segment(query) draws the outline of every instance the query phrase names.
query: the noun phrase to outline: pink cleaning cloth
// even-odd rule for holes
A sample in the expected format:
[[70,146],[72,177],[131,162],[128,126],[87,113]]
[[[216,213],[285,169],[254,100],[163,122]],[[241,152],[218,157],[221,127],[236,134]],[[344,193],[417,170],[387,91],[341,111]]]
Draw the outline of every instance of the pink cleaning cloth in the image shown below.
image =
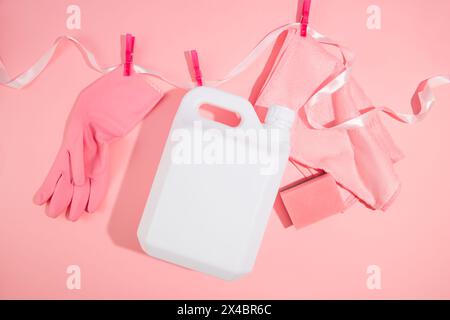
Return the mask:
[[[402,158],[402,154],[396,146],[377,116],[371,117],[366,123],[366,127],[348,130],[340,129],[317,130],[309,126],[302,106],[325,83],[344,68],[343,62],[326,50],[322,44],[310,37],[300,37],[297,30],[290,30],[287,35],[285,41],[272,70],[263,87],[256,103],[257,107],[268,107],[273,104],[281,104],[298,111],[298,117],[292,131],[292,144],[291,159],[306,167],[322,170],[332,175],[338,184],[373,209],[386,209],[398,193],[400,182],[393,168],[393,163]],[[352,78],[350,82],[327,99],[322,100],[314,107],[314,118],[324,123],[335,123],[359,113],[360,109],[370,107],[371,103]]]
[[84,211],[93,212],[98,208],[105,195],[108,184],[108,172],[109,156],[108,147],[111,142],[127,134],[138,124],[159,101],[163,95],[157,88],[145,81],[142,75],[133,73],[129,76],[124,76],[121,67],[103,76],[90,85],[81,92],[67,120],[62,144],[48,175],[44,182],[34,197],[34,202],[39,205],[48,203],[47,214],[51,217],[55,217],[64,212],[68,211],[68,219],[77,220]]

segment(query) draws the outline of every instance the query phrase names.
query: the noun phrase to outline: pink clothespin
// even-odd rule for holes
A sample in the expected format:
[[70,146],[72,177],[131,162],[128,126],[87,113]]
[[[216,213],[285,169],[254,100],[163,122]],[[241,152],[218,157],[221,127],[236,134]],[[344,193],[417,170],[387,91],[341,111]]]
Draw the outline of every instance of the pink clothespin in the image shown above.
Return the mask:
[[311,3],[311,0],[304,0],[303,2],[301,20],[300,22],[301,24],[300,34],[302,37],[306,37],[307,33],[307,28],[309,20],[309,16]]
[[130,34],[126,34],[125,45],[125,55],[124,72],[124,76],[130,76],[131,70],[131,66],[133,61],[134,43],[135,37]]
[[198,86],[202,86],[203,84],[202,78],[202,74],[200,69],[198,55],[196,50],[191,50],[190,52],[192,64],[193,69],[196,82],[197,82]]

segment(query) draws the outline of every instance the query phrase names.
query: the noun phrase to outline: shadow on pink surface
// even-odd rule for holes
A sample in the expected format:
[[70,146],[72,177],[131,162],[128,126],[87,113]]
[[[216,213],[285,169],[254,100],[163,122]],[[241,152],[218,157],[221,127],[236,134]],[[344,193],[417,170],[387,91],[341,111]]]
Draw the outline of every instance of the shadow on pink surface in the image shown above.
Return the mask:
[[134,251],[144,253],[140,247],[137,237],[137,231],[140,219],[148,197],[153,179],[156,173],[160,159],[172,122],[181,100],[186,91],[181,89],[175,89],[166,93],[164,97],[148,116],[144,119],[137,139],[130,158],[128,167],[122,182],[111,216],[108,226],[108,233],[115,245]]

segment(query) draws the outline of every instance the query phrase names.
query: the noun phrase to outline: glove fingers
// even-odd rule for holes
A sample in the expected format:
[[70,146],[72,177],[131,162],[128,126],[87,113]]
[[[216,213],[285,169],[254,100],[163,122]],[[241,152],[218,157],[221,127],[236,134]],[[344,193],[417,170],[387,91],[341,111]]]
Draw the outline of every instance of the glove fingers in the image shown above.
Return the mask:
[[108,175],[105,171],[105,173],[96,177],[94,178],[96,179],[91,179],[91,187],[88,205],[87,207],[87,211],[91,213],[96,211],[100,206],[102,201],[106,194],[108,181]]
[[91,183],[87,182],[81,186],[74,186],[72,199],[68,215],[68,219],[72,221],[78,220],[81,215],[86,209],[89,197],[90,189],[90,184]]
[[46,178],[41,186],[35,194],[33,198],[33,202],[38,205],[41,205],[47,202],[51,197],[54,191],[58,181],[60,179],[62,172],[67,164],[68,156],[67,151],[64,149],[59,151],[55,160]]
[[109,176],[109,150],[107,144],[102,144],[104,145],[99,145],[99,149],[95,163],[92,177],[90,180],[91,187],[89,200],[87,208],[87,211],[91,213],[98,209],[107,191]]
[[71,201],[73,193],[73,186],[70,178],[67,173],[63,172],[63,173],[58,181],[52,196],[46,209],[46,212],[49,217],[55,218],[61,213],[66,211]]
[[85,170],[84,155],[83,136],[81,133],[75,141],[70,151],[69,152],[71,172],[72,172],[72,177],[74,184],[80,186],[84,184],[86,179],[85,178]]

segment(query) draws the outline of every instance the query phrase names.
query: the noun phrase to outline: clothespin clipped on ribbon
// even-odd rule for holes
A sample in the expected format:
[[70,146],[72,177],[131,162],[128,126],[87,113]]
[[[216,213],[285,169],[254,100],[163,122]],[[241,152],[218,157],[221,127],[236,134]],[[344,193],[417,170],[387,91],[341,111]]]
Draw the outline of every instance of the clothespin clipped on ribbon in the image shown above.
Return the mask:
[[133,61],[133,57],[134,47],[135,37],[130,34],[126,34],[125,41],[125,54],[124,71],[123,75],[126,76],[130,76],[131,72],[131,66]]
[[309,17],[311,2],[311,0],[304,0],[303,2],[301,18],[300,23],[301,23],[300,34],[301,37],[306,37],[307,33],[307,29],[309,21]]
[[192,68],[194,73],[194,77],[196,81],[198,86],[203,86],[202,75],[200,68],[198,54],[196,50],[191,50],[190,53],[191,60],[192,64]]

